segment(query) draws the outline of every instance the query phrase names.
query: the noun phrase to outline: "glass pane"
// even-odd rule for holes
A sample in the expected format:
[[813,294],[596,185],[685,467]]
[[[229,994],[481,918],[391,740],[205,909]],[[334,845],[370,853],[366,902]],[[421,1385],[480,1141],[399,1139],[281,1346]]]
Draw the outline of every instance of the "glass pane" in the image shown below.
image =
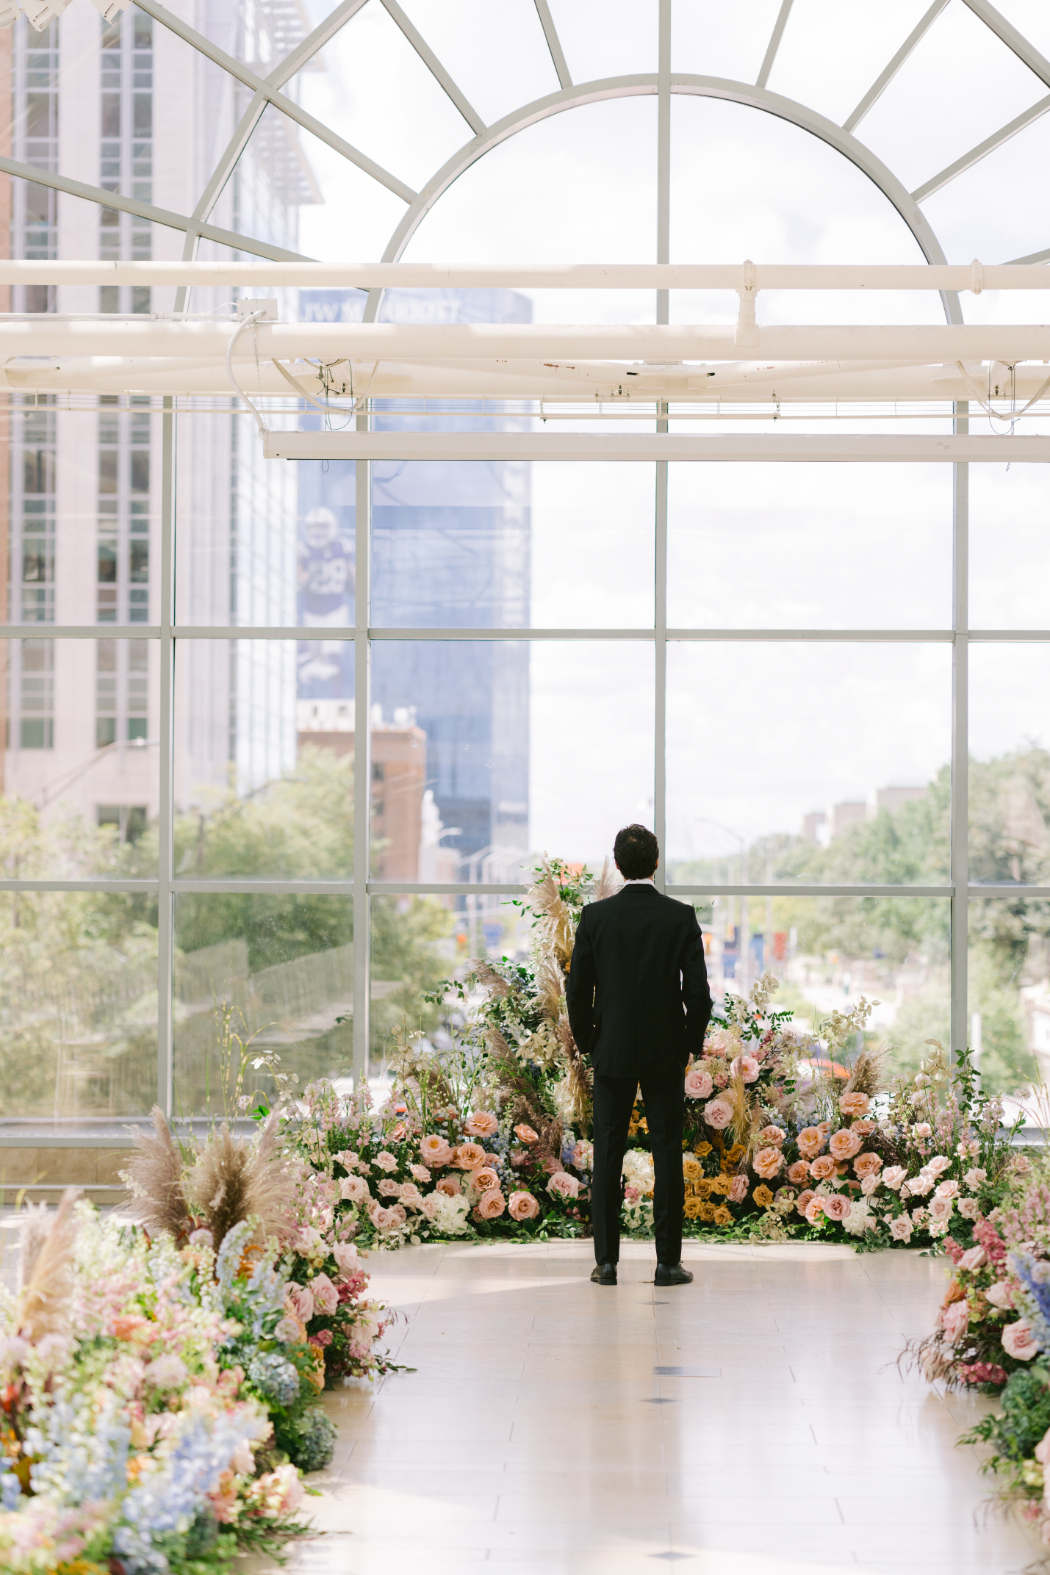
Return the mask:
[[524,104],[558,91],[559,83],[533,0],[505,0],[495,9],[485,0],[406,0],[403,8],[480,117],[490,125]]
[[[505,928],[495,916],[499,899],[377,896],[371,899],[370,1073],[381,1076],[393,1048],[393,1034],[404,1024],[439,1038],[442,1012],[422,1000],[422,994],[458,970],[461,974],[469,957],[484,955],[484,943]],[[470,942],[478,943],[476,950],[470,951]]]
[[378,627],[652,627],[655,466],[629,464],[384,462],[373,465],[373,560],[372,623]]
[[[175,898],[175,938],[174,1109],[182,1116],[237,1114],[235,1088],[240,1052],[235,1046],[230,1057],[230,1033],[250,1042],[251,1056],[277,1057],[282,1072],[298,1076],[300,1088],[317,1077],[339,1078],[352,1068],[353,961],[353,912],[351,899],[344,897],[180,894]],[[275,1091],[272,1070],[245,1066],[242,1090],[246,1096]],[[221,1009],[224,1002],[229,1009],[226,1054]]]
[[999,645],[975,643],[970,646],[970,776],[969,799],[970,847],[969,875],[972,882],[1050,883],[1050,840],[1047,829],[1050,807],[1050,720],[1047,698],[1050,691],[1050,644]]
[[[176,546],[176,614],[179,624],[215,626],[295,626],[297,622],[345,625],[352,622],[353,574],[354,468],[352,462],[332,465],[330,476],[322,478],[322,464],[301,465],[266,462],[251,419],[215,411],[180,415],[178,423],[177,470],[179,513]],[[302,424],[308,428],[314,418],[306,415]]]
[[835,0],[794,0],[769,78],[770,89],[812,107],[839,125],[846,120],[928,8],[922,0],[897,0],[891,5],[843,9]]
[[990,629],[1050,629],[1050,477],[1045,466],[1012,464],[1008,466],[977,465],[969,467],[969,590],[971,627]]
[[4,878],[71,879],[96,876],[157,877],[159,663],[157,642],[143,639],[58,640],[42,639],[0,641],[3,676],[0,692],[4,715],[0,730],[0,864]]
[[573,81],[581,83],[614,76],[658,71],[658,16],[656,7],[635,5],[631,0],[551,0],[550,9]]
[[780,8],[780,0],[751,0],[747,6],[726,6],[719,0],[689,0],[686,4],[678,4],[673,7],[671,37],[671,63],[673,72],[722,77],[747,82],[756,82]]
[[940,884],[948,878],[949,769],[951,741],[951,652],[948,644],[727,643],[703,642],[672,644],[668,652],[668,853],[674,881]]
[[969,912],[968,1006],[969,1010],[968,1041],[985,1089],[1010,1094],[1050,1081],[1050,903],[1035,899],[970,899]]
[[0,938],[5,963],[0,978],[0,1132],[15,1129],[23,1122],[59,1131],[70,1128],[112,1131],[115,1118],[145,1116],[157,1098],[157,898],[113,894],[4,892],[0,894]]
[[[103,395],[98,410],[59,411],[56,395],[17,396],[0,442],[0,462],[10,476],[5,505],[0,508],[0,558],[6,571],[6,596],[0,597],[5,620],[18,624],[149,624],[158,610],[159,574],[161,416],[147,396],[130,399]],[[19,364],[8,363],[9,375],[17,381]]]
[[[425,737],[425,785],[418,864],[420,881],[519,881],[531,850],[546,850],[570,860],[602,861],[622,823],[652,819],[653,769],[653,648],[649,642],[575,641],[536,642],[376,641],[372,645],[373,805],[385,800],[375,766],[383,732],[418,728]],[[373,867],[382,870],[382,848],[373,854]]]
[[353,870],[353,792],[354,714],[352,701],[297,702],[297,645],[283,640],[179,640],[176,649],[175,695],[176,781],[175,866],[177,876],[220,878],[347,879]]
[[951,621],[952,561],[952,473],[947,465],[801,465],[681,464],[668,468],[668,620],[670,627],[757,628],[948,628]]
[[694,899],[704,936],[709,974],[716,1001],[726,992],[744,995],[763,970],[769,969],[780,982],[773,1007],[792,1010],[797,1023],[812,1030],[834,1011],[848,1012],[864,998],[877,1002],[869,1020],[866,1045],[889,1051],[889,1073],[914,1074],[927,1051],[924,1041],[933,1037],[948,1045],[950,1004],[949,975],[950,904],[948,899],[805,897],[787,895],[772,897]]

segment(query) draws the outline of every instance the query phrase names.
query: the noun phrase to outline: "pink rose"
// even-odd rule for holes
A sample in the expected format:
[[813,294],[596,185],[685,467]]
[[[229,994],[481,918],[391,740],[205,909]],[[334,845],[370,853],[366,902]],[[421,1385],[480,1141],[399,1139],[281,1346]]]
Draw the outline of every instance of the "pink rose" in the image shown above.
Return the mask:
[[1012,1358],[1021,1361],[1030,1361],[1038,1352],[1039,1348],[1034,1338],[1032,1326],[1029,1320],[1021,1319],[1004,1327],[1001,1338],[1003,1347]]
[[858,1134],[851,1129],[841,1129],[831,1135],[829,1142],[829,1151],[836,1161],[847,1161],[859,1153],[862,1147],[862,1141]]
[[372,1162],[373,1168],[381,1170],[390,1174],[398,1168],[398,1162],[395,1156],[388,1151],[383,1150],[378,1153]]
[[757,1140],[764,1145],[770,1145],[779,1147],[783,1145],[787,1135],[785,1130],[775,1125],[769,1125],[758,1131]]
[[850,1199],[843,1194],[835,1193],[824,1197],[824,1211],[828,1218],[837,1221],[842,1221],[848,1216],[851,1206]]
[[508,1203],[508,1211],[512,1219],[516,1221],[521,1221],[538,1217],[540,1210],[537,1199],[530,1193],[526,1191],[515,1191],[510,1196]]
[[809,1203],[815,1196],[814,1190],[810,1188],[802,1191],[797,1200],[796,1205],[796,1210],[800,1215],[805,1215]]
[[564,1171],[557,1171],[551,1176],[547,1186],[548,1193],[553,1197],[559,1197],[567,1199],[574,1199],[578,1196],[580,1189],[580,1182],[568,1173]]
[[311,1285],[314,1301],[315,1311],[327,1316],[333,1315],[338,1306],[338,1290],[328,1275],[322,1272],[314,1277]]
[[987,1181],[987,1174],[986,1170],[979,1168],[972,1168],[965,1173],[964,1178],[965,1185],[972,1191],[978,1191]]
[[739,1204],[746,1199],[748,1190],[748,1181],[746,1175],[737,1175],[732,1178],[728,1195],[729,1201]]
[[903,1214],[890,1221],[890,1233],[892,1238],[907,1243],[910,1239],[913,1232],[913,1226],[910,1218],[907,1214]]
[[443,1137],[435,1134],[431,1134],[423,1137],[420,1142],[420,1157],[425,1165],[432,1168],[439,1168],[450,1163],[453,1156],[453,1149]]
[[485,1165],[470,1173],[469,1178],[470,1183],[479,1194],[499,1187],[500,1183],[498,1174],[492,1166]]
[[860,1092],[849,1092],[841,1096],[839,1100],[839,1106],[841,1113],[849,1117],[865,1117],[870,1107],[870,1100],[868,1095]]
[[477,1143],[469,1142],[458,1146],[453,1153],[452,1163],[457,1168],[463,1170],[474,1170],[485,1164],[489,1157],[484,1148]]
[[722,1056],[732,1051],[736,1042],[726,1029],[716,1028],[708,1031],[703,1049],[704,1056]]
[[464,1132],[469,1136],[484,1138],[492,1137],[498,1130],[498,1120],[494,1114],[482,1110],[471,1115],[464,1124]]
[[824,1145],[825,1138],[818,1128],[810,1126],[801,1130],[798,1137],[798,1147],[801,1156],[806,1159],[813,1159],[819,1154]]
[[333,1249],[333,1256],[342,1274],[349,1275],[357,1272],[360,1267],[360,1260],[358,1250],[354,1243],[336,1243]]
[[969,1309],[966,1301],[957,1301],[942,1310],[939,1318],[946,1337],[950,1344],[956,1344],[967,1331],[969,1320]]
[[371,1193],[367,1182],[362,1176],[353,1175],[342,1179],[339,1184],[341,1200],[357,1203],[362,1203],[371,1200]]
[[576,1168],[582,1171],[590,1171],[593,1167],[593,1145],[589,1140],[579,1139],[575,1144],[572,1155],[572,1162]]
[[706,1099],[713,1093],[713,1082],[710,1074],[700,1065],[694,1065],[686,1072],[684,1087],[686,1096],[692,1099]]
[[856,1175],[862,1179],[876,1175],[883,1165],[883,1159],[878,1155],[871,1152],[865,1152],[858,1155],[854,1162],[854,1170]]
[[784,1162],[784,1157],[779,1148],[775,1147],[768,1147],[757,1151],[753,1161],[753,1167],[756,1174],[764,1179],[771,1179],[778,1174]]
[[391,1229],[404,1222],[405,1216],[404,1210],[398,1205],[388,1208],[381,1207],[378,1203],[374,1203],[369,1210],[369,1217],[374,1227],[379,1231]]
[[432,1178],[431,1173],[425,1166],[417,1164],[413,1164],[409,1166],[410,1172],[416,1182],[420,1184],[425,1184],[430,1182]]
[[297,1316],[304,1325],[309,1323],[314,1315],[314,1296],[310,1289],[294,1283],[289,1285],[287,1295]]
[[935,1194],[937,1197],[950,1198],[955,1198],[958,1194],[960,1190],[958,1181],[950,1179],[942,1182],[937,1185]]
[[861,1182],[861,1191],[864,1196],[871,1196],[876,1190],[880,1184],[880,1179],[877,1174],[871,1174],[864,1177]]
[[530,1145],[538,1140],[538,1135],[535,1130],[526,1124],[519,1124],[514,1127],[514,1133],[523,1144]]
[[730,1073],[734,1076],[739,1076],[745,1084],[753,1083],[758,1079],[760,1068],[758,1060],[752,1055],[743,1054],[735,1057],[730,1066]]
[[895,1191],[901,1188],[907,1174],[905,1167],[899,1166],[893,1166],[886,1169],[883,1174],[882,1179],[886,1186]]
[[377,1190],[381,1196],[399,1198],[401,1191],[401,1187],[398,1182],[389,1177],[385,1177],[377,1183]]
[[933,1155],[926,1163],[923,1168],[931,1173],[935,1176],[940,1174],[944,1171],[951,1168],[952,1161],[947,1157],[943,1155]]
[[728,1099],[720,1097],[711,1101],[704,1106],[703,1115],[707,1124],[717,1131],[724,1130],[730,1123],[733,1113],[733,1107]]
[[806,1205],[804,1212],[806,1220],[811,1226],[815,1226],[823,1217],[826,1199],[814,1194],[810,1198]]
[[412,1182],[407,1182],[400,1188],[400,1202],[408,1208],[417,1210],[422,1208],[423,1198],[417,1186]]
[[810,1173],[816,1180],[826,1180],[836,1173],[837,1165],[836,1160],[830,1155],[821,1155],[812,1161],[809,1167]]
[[916,1123],[912,1128],[912,1135],[917,1138],[929,1138],[932,1134],[932,1126],[928,1123]]
[[477,1205],[478,1213],[483,1220],[493,1219],[503,1214],[506,1208],[506,1201],[500,1189],[496,1187],[485,1191],[480,1198]]
[[989,1302],[1001,1310],[1009,1310],[1014,1306],[1013,1289],[1010,1283],[1006,1281],[999,1281],[990,1286],[984,1293]]
[[931,1219],[941,1221],[949,1219],[953,1211],[953,1199],[935,1196],[931,1200],[929,1206],[929,1215]]
[[809,1177],[810,1169],[806,1161],[801,1159],[796,1161],[788,1168],[787,1179],[792,1185],[801,1187]]
[[979,1203],[977,1199],[972,1197],[964,1197],[958,1200],[957,1206],[960,1214],[964,1217],[973,1220],[977,1220],[979,1213]]
[[435,1187],[435,1191],[451,1197],[454,1197],[461,1194],[462,1188],[459,1177],[447,1176],[438,1180]]

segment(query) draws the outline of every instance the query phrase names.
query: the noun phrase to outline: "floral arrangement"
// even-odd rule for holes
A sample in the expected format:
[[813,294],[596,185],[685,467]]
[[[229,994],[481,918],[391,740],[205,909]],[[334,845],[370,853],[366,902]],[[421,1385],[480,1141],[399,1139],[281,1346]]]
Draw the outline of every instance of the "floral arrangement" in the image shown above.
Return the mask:
[[153,1571],[189,1575],[226,1571],[235,1553],[250,1550],[276,1556],[284,1539],[305,1529],[298,1514],[305,1491],[299,1473],[322,1469],[331,1459],[336,1428],[318,1403],[324,1384],[389,1371],[392,1364],[374,1348],[391,1316],[365,1297],[369,1281],[356,1244],[341,1237],[315,1176],[280,1150],[274,1121],[247,1140],[222,1127],[182,1149],[158,1111],[153,1125],[128,1171],[141,1223],[100,1216],[69,1193],[56,1217],[31,1208],[23,1221],[22,1293],[0,1299],[0,1567],[14,1575],[37,1570],[64,1575],[145,1575]]

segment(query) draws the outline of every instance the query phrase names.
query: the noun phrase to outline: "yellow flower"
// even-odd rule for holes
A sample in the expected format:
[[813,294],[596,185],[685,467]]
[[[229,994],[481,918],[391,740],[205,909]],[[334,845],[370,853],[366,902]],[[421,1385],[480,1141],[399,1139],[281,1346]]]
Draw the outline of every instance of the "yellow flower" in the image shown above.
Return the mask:
[[715,1205],[709,1202],[701,1202],[699,1217],[704,1223],[713,1223],[717,1212]]
[[712,1152],[712,1143],[704,1141],[696,1144],[694,1150],[697,1157],[702,1159]]
[[684,1217],[691,1220],[700,1217],[704,1205],[699,1198],[690,1196],[685,1198],[684,1207]]
[[703,1177],[703,1168],[699,1161],[688,1156],[683,1156],[683,1175],[686,1180],[690,1182],[695,1182]]
[[717,1194],[723,1197],[727,1197],[731,1189],[732,1179],[727,1175],[722,1174],[712,1179],[712,1191]]
[[695,1190],[698,1196],[705,1200],[710,1198],[712,1190],[714,1184],[712,1178],[703,1178],[695,1183]]
[[753,1191],[752,1196],[756,1204],[762,1208],[768,1208],[774,1203],[774,1196],[771,1190],[764,1184],[758,1187]]
[[738,1143],[732,1146],[725,1154],[725,1162],[731,1166],[735,1165],[743,1158],[746,1151],[746,1145]]
[[725,1227],[733,1223],[733,1216],[730,1210],[726,1206],[722,1205],[715,1209],[712,1222],[721,1227]]

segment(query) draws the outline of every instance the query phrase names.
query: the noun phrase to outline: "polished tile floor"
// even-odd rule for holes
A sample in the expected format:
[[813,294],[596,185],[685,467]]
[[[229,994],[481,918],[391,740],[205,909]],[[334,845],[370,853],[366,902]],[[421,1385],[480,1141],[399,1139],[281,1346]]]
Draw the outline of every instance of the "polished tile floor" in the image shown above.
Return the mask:
[[645,1244],[627,1245],[617,1290],[591,1286],[588,1244],[554,1243],[529,1247],[428,1246],[372,1256],[373,1290],[404,1313],[392,1344],[415,1372],[392,1375],[373,1390],[344,1389],[325,1399],[340,1428],[336,1455],[312,1506],[317,1535],[290,1549],[289,1575],[461,1575],[477,1566],[589,1575],[673,1567],[716,1575],[788,1575],[858,1569],[895,1575],[991,1575],[1024,1569],[1038,1552],[1027,1533],[984,1512],[988,1492],[974,1451],[954,1447],[959,1433],[987,1409],[988,1401],[935,1394],[915,1374],[900,1374],[895,1361],[906,1337],[928,1330],[944,1287],[944,1266],[909,1251],[856,1256],[847,1248],[686,1246],[693,1286],[660,1291],[653,1287],[654,1254]]

